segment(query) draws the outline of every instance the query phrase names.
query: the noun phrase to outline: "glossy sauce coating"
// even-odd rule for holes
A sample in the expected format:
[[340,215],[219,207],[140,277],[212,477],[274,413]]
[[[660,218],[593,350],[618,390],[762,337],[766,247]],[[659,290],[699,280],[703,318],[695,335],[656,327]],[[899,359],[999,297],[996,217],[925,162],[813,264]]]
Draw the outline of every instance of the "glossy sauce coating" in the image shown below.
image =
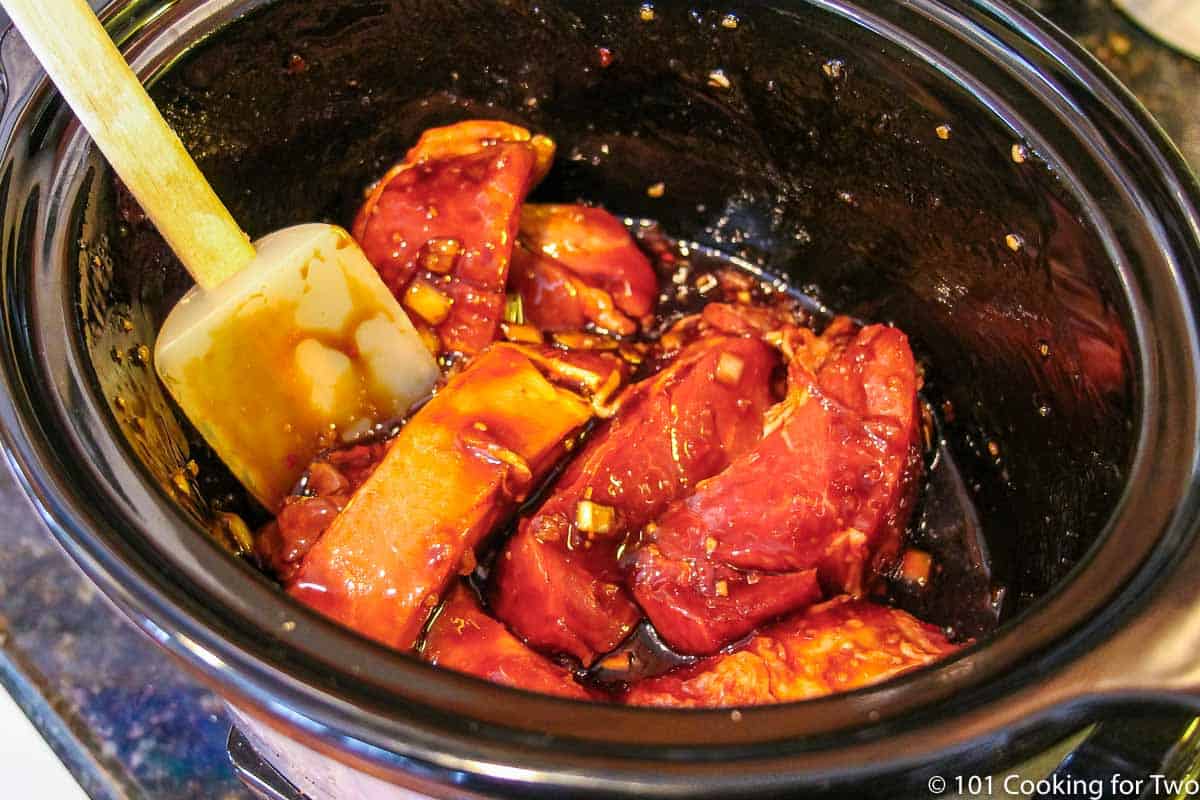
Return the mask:
[[289,581],[307,553],[347,504],[352,495],[374,470],[387,452],[388,442],[378,441],[334,449],[318,457],[308,468],[303,479],[303,491],[286,497],[277,517],[260,532],[254,547],[258,558],[283,581]]
[[417,142],[407,153],[403,164],[396,166],[380,183],[385,184],[391,176],[408,165],[472,154],[482,149],[504,143],[524,143],[529,145],[535,153],[535,166],[534,183],[541,182],[551,167],[556,149],[553,141],[544,135],[532,135],[527,129],[498,120],[463,120],[447,126],[428,129],[422,133]]
[[520,235],[523,243],[531,250],[542,254],[558,262],[589,285],[603,290],[612,298],[616,307],[636,321],[652,313],[658,288],[656,275],[648,259],[632,240],[623,224],[603,209],[580,205],[544,204],[526,204],[521,212]]
[[875,569],[897,553],[921,464],[918,446],[917,371],[904,334],[890,327],[869,325],[844,346],[815,339],[801,331],[804,344],[791,359],[788,398],[766,416],[767,433],[755,447],[686,498],[672,504],[656,522],[645,528],[642,547],[633,554],[630,578],[633,594],[664,640],[682,653],[712,653],[768,620],[822,596],[846,592],[861,596]]
[[429,663],[478,677],[500,684],[548,694],[583,700],[592,698],[589,692],[576,682],[568,670],[526,646],[501,624],[483,611],[471,590],[460,581],[452,588],[427,633],[421,650],[422,656]]
[[510,288],[521,298],[524,321],[543,331],[554,332],[582,330],[590,324],[620,335],[631,335],[637,331],[638,323],[615,307],[612,296],[604,290],[588,284],[559,262],[519,245],[514,251],[510,274]]
[[387,455],[309,552],[287,588],[292,596],[363,634],[396,648],[410,649],[452,575],[473,569],[475,545],[534,488],[563,451],[564,442],[593,416],[588,401],[550,382],[530,359],[513,347],[499,343],[475,359],[409,421],[389,447]]
[[416,323],[436,332],[441,352],[475,355],[495,339],[503,311],[506,282],[523,199],[547,165],[554,146],[541,136],[535,145],[528,131],[501,123],[463,123],[427,132],[402,162],[382,179],[360,211],[352,231],[363,251]]
[[[548,498],[534,514],[521,520],[515,535],[497,558],[491,602],[495,613],[528,642],[544,651],[570,654],[586,665],[618,644],[641,616],[624,587],[617,555],[629,533],[635,533],[674,499],[689,492],[701,480],[716,473],[759,440],[762,414],[771,403],[771,372],[778,363],[778,353],[757,338],[710,337],[692,344],[662,372],[626,389],[618,414],[594,434],[563,474]],[[611,517],[600,531],[584,531],[576,524],[582,502]]]
[[844,596],[805,610],[766,628],[733,653],[719,655],[665,676],[644,680],[634,685],[623,698],[626,704],[674,707],[743,706],[798,701],[864,687],[910,671],[954,652],[957,648],[936,627],[922,622],[901,610]]

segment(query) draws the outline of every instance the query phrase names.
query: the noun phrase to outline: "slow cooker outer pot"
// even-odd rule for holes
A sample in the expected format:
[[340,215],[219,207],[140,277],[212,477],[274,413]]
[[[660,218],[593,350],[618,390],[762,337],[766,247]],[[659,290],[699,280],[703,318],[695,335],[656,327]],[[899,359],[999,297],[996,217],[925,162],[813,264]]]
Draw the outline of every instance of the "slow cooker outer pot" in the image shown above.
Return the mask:
[[[148,477],[114,423],[80,333],[78,299],[94,290],[97,276],[66,262],[77,234],[61,220],[80,214],[78,199],[101,200],[101,173],[78,130],[64,124],[45,83],[12,33],[0,51],[8,83],[2,139],[4,376],[9,391],[0,406],[10,457],[43,516],[71,555],[136,622],[234,703],[319,750],[394,781],[445,794],[571,792],[730,795],[863,785],[892,793],[899,784],[871,782],[884,774],[918,782],[929,771],[965,771],[984,760],[1010,758],[1033,738],[1127,700],[1196,703],[1200,677],[1192,657],[1200,643],[1200,554],[1195,545],[1197,332],[1193,316],[1200,251],[1195,184],[1175,153],[1129,96],[1061,34],[1005,4],[913,3],[890,5],[821,2],[745,11],[749,31],[757,15],[819,15],[908,50],[914,69],[931,63],[1030,141],[1097,225],[1097,248],[1112,261],[1137,383],[1137,448],[1125,472],[1127,486],[1103,534],[1064,582],[989,641],[939,666],[873,689],[792,707],[680,713],[585,706],[502,689],[396,657],[284,601],[270,584],[241,563],[223,556]],[[222,0],[202,4],[117,3],[107,16],[115,28],[131,36],[130,52],[143,75],[157,74],[194,42],[265,2]],[[400,4],[359,3],[367,11]]]

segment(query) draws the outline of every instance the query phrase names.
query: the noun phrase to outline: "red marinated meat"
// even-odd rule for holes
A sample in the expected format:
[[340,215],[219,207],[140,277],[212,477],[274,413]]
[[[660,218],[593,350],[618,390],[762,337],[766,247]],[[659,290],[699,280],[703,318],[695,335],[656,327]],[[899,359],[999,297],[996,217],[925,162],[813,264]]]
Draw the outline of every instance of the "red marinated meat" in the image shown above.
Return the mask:
[[529,249],[556,261],[588,285],[604,291],[610,296],[617,309],[635,320],[640,320],[652,312],[658,291],[657,278],[650,262],[632,238],[621,221],[601,209],[579,205],[545,205],[527,204],[521,212],[520,227],[521,240]]
[[705,305],[699,316],[702,330],[710,329],[733,335],[760,335],[795,325],[795,310],[785,297],[782,302],[777,302],[771,305],[762,305],[734,304],[719,302],[711,302]]
[[[759,303],[711,301],[705,304],[700,312],[678,318],[659,338],[651,355],[650,365],[668,363],[684,348],[693,342],[714,335],[747,336],[759,337],[778,346],[782,345],[785,335],[790,339],[804,337],[806,346],[811,347],[817,342],[835,341],[827,336],[817,340],[808,329],[797,328],[797,324],[804,317],[793,300],[784,294],[777,294]],[[840,318],[835,323],[837,330],[843,325]]]
[[917,370],[905,336],[894,328],[875,325],[863,329],[846,344],[843,325],[835,328],[835,344],[801,331],[780,341],[785,350],[807,344],[792,353],[788,397],[766,415],[766,435],[755,447],[687,497],[675,502],[643,531],[643,545],[632,555],[629,579],[634,596],[664,640],[680,652],[709,654],[800,604],[817,600],[815,578],[827,596],[844,592],[861,596],[873,576],[898,553],[921,463],[918,441]]
[[[406,164],[420,163],[474,153],[504,143],[526,143],[532,148],[536,156],[534,183],[540,182],[550,169],[555,152],[554,142],[544,135],[533,135],[525,128],[497,120],[465,120],[447,126],[428,129],[422,133],[414,147],[407,152],[405,159]],[[398,166],[393,170],[399,170],[403,166]]]
[[763,623],[792,610],[819,602],[824,597],[815,568],[775,573],[737,569],[699,550],[679,556],[652,543],[637,553],[631,590],[637,601],[664,641],[676,651],[685,654],[710,654],[747,634]]
[[528,131],[504,123],[470,122],[428,131],[400,164],[381,180],[358,214],[353,231],[362,249],[419,329],[435,331],[440,351],[475,355],[495,339],[503,310],[510,259],[518,228],[521,202],[547,164],[554,147],[545,137],[530,137]]
[[532,650],[522,643],[502,625],[483,611],[471,590],[460,582],[449,593],[446,600],[426,634],[421,656],[430,663],[501,684],[536,692],[583,700],[591,699],[590,694],[574,680],[569,670]]
[[[399,649],[410,649],[454,574],[472,571],[477,544],[532,491],[563,453],[571,436],[595,414],[590,401],[548,379],[542,365],[522,348],[498,343],[476,358],[412,417],[389,446],[386,456],[304,558],[288,586],[290,595],[362,634]],[[610,381],[598,376],[596,385],[607,385]]]
[[290,579],[306,554],[345,506],[352,494],[366,479],[382,459],[387,449],[387,442],[377,441],[372,443],[342,447],[321,455],[310,465],[303,479],[304,492],[287,497],[277,517],[261,531],[255,543],[256,552],[260,560],[283,582]]
[[823,604],[806,609],[763,630],[735,652],[708,658],[698,664],[658,677],[644,680],[631,687],[623,701],[631,705],[678,707],[746,706],[806,700],[871,685],[905,673],[951,654],[957,649],[936,627],[922,622],[899,609],[842,596]]
[[520,295],[525,321],[541,330],[553,332],[581,330],[591,323],[602,329],[621,335],[630,335],[637,331],[637,323],[615,307],[612,296],[604,290],[590,285],[578,277],[561,263],[519,245],[514,251],[509,282],[510,289]]
[[532,516],[525,518],[496,562],[492,604],[497,615],[533,646],[547,652],[569,653],[587,665],[620,642],[641,616],[624,586],[616,556],[628,533],[635,533],[670,503],[747,451],[760,438],[763,412],[771,404],[771,374],[779,359],[775,351],[759,339],[715,337],[693,344],[664,371],[629,388],[621,400],[619,413],[593,436],[560,478],[553,493]]

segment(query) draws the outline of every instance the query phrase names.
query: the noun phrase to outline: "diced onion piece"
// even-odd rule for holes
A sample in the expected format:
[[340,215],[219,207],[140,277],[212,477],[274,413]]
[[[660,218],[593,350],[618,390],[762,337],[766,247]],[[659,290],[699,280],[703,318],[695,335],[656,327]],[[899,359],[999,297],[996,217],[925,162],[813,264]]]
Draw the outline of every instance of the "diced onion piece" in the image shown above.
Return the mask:
[[907,582],[923,587],[928,583],[932,565],[932,557],[928,552],[914,548],[908,548],[904,553],[901,566],[901,577]]
[[593,670],[601,670],[611,672],[628,672],[632,666],[631,661],[632,660],[631,653],[625,652],[607,655],[593,666]]
[[404,297],[404,306],[430,325],[438,325],[447,318],[453,301],[432,284],[422,279],[418,278],[412,282]]
[[611,383],[615,372],[618,389],[622,377],[615,365],[601,372],[553,355],[553,351],[549,352],[541,348],[514,345],[540,369],[552,382],[566,386],[579,393],[593,397]]
[[428,271],[439,274],[446,274],[451,272],[462,249],[461,241],[450,238],[438,238],[429,240],[424,246],[421,256],[421,266]]
[[501,326],[503,334],[508,341],[532,344],[541,344],[543,340],[542,332],[532,325],[504,322]]
[[734,386],[739,383],[745,367],[744,361],[741,357],[724,351],[719,357],[715,372],[718,381],[728,386]]
[[240,516],[232,513],[217,513],[210,524],[211,530],[218,536],[218,540],[227,546],[235,554],[244,554],[253,552],[254,546],[254,536],[245,522]]
[[614,528],[616,513],[613,507],[602,505],[589,500],[581,500],[576,504],[575,526],[577,530],[584,532],[604,535],[612,532]]

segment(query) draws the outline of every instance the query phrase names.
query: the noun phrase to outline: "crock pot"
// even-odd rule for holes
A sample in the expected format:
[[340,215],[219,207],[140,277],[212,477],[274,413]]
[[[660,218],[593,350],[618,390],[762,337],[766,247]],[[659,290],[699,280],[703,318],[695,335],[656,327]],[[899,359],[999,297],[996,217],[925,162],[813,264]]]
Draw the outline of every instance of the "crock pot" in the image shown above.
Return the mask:
[[[796,705],[673,712],[575,703],[486,684],[386,650],[296,605],[236,551],[239,538],[220,512],[260,518],[161,392],[147,361],[162,314],[187,286],[183,272],[124,202],[112,177],[13,31],[0,46],[5,98],[0,140],[3,432],[8,455],[48,526],[85,572],[147,633],[220,692],[261,737],[302,756],[313,796],[343,797],[401,788],[439,796],[763,796],[824,790],[893,795],[942,776],[996,769],[1076,725],[1136,704],[1200,704],[1200,548],[1197,530],[1197,279],[1200,274],[1200,191],[1178,154],[1129,94],[1063,34],[1025,8],[999,0],[887,3],[828,0],[742,4],[373,0],[119,0],[103,16],[233,214],[255,235],[301,220],[349,221],[365,187],[426,127],[474,115],[516,120],[559,140],[560,158],[540,197],[591,200],[758,265],[842,312],[896,323],[911,335],[927,368],[927,396],[941,414],[948,489],[977,511],[945,525],[979,527],[986,545],[969,557],[988,569],[987,597],[1002,609],[1004,623],[953,658],[884,685]],[[930,614],[952,625],[978,612],[976,594],[943,593]],[[917,530],[933,547],[945,531]]]

